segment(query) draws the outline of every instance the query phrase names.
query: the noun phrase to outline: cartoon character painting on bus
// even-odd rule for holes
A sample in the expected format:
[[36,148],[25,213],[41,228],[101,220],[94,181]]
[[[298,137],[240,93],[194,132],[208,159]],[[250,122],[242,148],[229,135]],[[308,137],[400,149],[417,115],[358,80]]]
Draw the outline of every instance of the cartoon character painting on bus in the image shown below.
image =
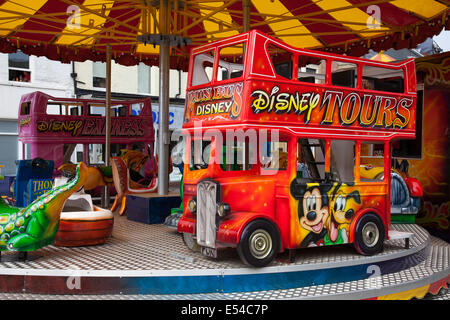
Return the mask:
[[[382,251],[384,240],[389,239],[391,182],[383,177],[390,177],[391,142],[400,139],[414,139],[416,126],[416,85],[414,61],[410,59],[397,64],[385,63],[294,48],[261,32],[255,30],[192,49],[183,129],[186,139],[186,148],[183,184],[183,214],[178,224],[178,229],[188,247],[214,258],[220,248],[235,247],[242,261],[250,266],[261,267],[270,264],[279,252],[306,247],[352,243],[359,254],[372,255]],[[384,162],[379,176],[370,179],[360,173],[361,159],[366,157],[366,149]],[[240,53],[242,59],[224,53]]]

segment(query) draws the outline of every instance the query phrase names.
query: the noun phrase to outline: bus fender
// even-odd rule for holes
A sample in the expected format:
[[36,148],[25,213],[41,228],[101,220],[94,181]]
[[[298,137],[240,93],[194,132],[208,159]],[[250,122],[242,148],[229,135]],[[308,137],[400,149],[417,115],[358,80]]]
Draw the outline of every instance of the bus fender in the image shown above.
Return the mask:
[[377,215],[381,220],[385,226],[385,238],[387,241],[388,237],[388,231],[386,227],[386,222],[382,217],[381,213],[377,210],[373,208],[363,208],[357,212],[350,225],[349,239],[349,243],[353,243],[354,241],[354,237],[357,224],[361,217],[368,213],[373,213]]
[[[277,229],[280,236],[281,234],[279,228],[272,216],[263,213],[247,212],[232,212],[224,218],[221,222],[218,229],[217,234],[217,241],[225,243],[239,244],[240,239],[243,231],[248,224],[252,221],[258,219],[263,219],[268,221],[272,223]],[[283,249],[283,244],[281,244],[281,252]],[[281,243],[281,236],[280,241]]]

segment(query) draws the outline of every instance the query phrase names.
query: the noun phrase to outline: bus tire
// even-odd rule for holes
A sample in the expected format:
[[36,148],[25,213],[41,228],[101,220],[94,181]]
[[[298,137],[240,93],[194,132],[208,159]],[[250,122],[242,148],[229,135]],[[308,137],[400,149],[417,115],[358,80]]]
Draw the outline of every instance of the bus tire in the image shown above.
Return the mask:
[[182,234],[183,241],[185,244],[191,251],[195,252],[199,252],[200,250],[200,246],[196,241],[193,235],[194,234],[186,233],[186,232]]
[[373,213],[367,213],[362,216],[357,223],[355,230],[354,246],[358,253],[365,255],[373,255],[382,251],[384,243],[385,237],[385,228],[383,223],[379,216]]
[[266,220],[259,219],[250,222],[244,229],[241,235],[240,241],[237,247],[238,254],[243,262],[249,266],[258,267],[263,267],[269,264],[277,255],[280,249],[280,236],[277,227],[272,223]]

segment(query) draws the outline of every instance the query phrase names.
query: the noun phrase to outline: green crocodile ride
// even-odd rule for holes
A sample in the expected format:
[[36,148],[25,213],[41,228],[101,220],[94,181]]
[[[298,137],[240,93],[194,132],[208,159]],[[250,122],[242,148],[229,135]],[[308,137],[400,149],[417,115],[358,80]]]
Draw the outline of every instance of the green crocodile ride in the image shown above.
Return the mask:
[[33,251],[45,246],[53,243],[55,235],[58,230],[60,218],[60,214],[66,201],[72,194],[80,189],[84,184],[87,174],[87,167],[84,163],[80,162],[77,166],[75,178],[65,184],[51,190],[39,197],[25,208],[11,206],[2,199],[0,201],[0,251]]

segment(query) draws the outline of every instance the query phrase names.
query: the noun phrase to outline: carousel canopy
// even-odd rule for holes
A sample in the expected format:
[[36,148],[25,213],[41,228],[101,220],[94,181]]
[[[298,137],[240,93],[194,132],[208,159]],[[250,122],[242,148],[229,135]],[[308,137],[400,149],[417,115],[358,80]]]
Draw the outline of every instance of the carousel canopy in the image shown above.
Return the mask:
[[384,52],[384,49],[377,54],[371,58],[370,59],[370,60],[386,62],[393,62],[396,60]]
[[[236,34],[249,29],[258,29],[296,47],[324,50],[361,57],[370,49],[377,51],[396,48],[414,47],[428,37],[439,33],[443,27],[450,28],[449,13],[449,1],[437,0],[374,0],[370,1],[356,0],[231,0],[227,1],[203,0],[109,0],[0,0],[0,51],[5,53],[14,52],[19,49],[25,53],[46,57],[64,62],[92,60],[105,61],[106,45],[110,45],[113,59],[119,64],[132,65],[142,62],[148,65],[159,65],[159,41],[168,36],[171,42],[170,63],[171,68],[186,70],[188,53],[191,47]],[[166,15],[160,15],[160,8],[164,5],[168,9]]]

